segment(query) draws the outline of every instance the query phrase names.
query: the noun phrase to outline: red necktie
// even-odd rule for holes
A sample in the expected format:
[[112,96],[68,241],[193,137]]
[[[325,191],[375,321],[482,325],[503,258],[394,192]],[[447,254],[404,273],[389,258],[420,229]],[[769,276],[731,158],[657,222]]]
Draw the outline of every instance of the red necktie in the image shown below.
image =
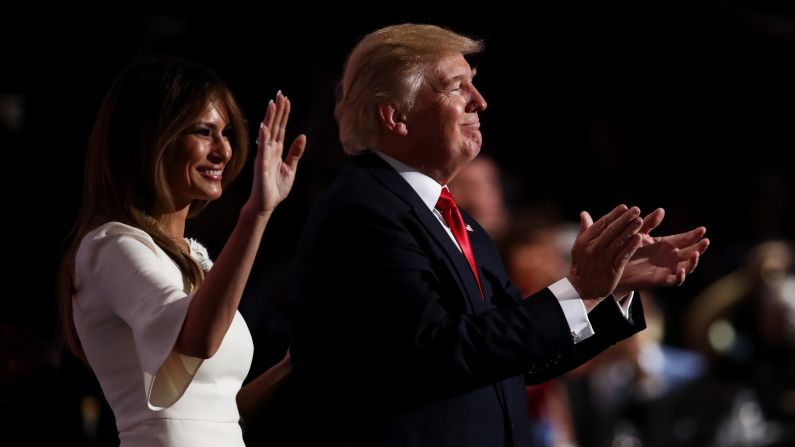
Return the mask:
[[474,275],[479,287],[483,298],[483,294],[473,254],[466,228],[458,207],[447,188],[443,188],[440,196],[437,202],[436,207],[441,213],[452,233],[467,261]]

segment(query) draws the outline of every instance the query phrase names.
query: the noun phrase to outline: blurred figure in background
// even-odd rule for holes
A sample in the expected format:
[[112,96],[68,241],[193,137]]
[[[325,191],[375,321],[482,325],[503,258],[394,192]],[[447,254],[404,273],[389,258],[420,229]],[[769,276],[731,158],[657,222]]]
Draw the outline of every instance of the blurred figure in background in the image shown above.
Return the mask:
[[[539,210],[527,210],[517,214],[512,220],[502,245],[502,253],[508,274],[513,280],[523,296],[529,297],[552,284],[568,271],[570,264],[569,253],[577,234],[577,227],[570,228],[560,224],[558,218],[548,212]],[[569,398],[565,385],[565,376],[535,385],[527,385],[526,390],[528,408],[535,445],[542,447],[565,447],[578,445]]]
[[714,282],[696,297],[687,314],[686,327],[690,343],[710,359],[710,369],[716,391],[713,409],[722,419],[716,439],[716,445],[793,445],[795,441],[795,276],[793,272],[793,246],[789,241],[769,240],[753,247],[748,251],[744,265]]
[[449,185],[449,189],[459,205],[475,218],[494,240],[499,242],[508,230],[510,215],[505,203],[499,168],[496,162],[490,157],[483,155],[479,155],[459,173]]

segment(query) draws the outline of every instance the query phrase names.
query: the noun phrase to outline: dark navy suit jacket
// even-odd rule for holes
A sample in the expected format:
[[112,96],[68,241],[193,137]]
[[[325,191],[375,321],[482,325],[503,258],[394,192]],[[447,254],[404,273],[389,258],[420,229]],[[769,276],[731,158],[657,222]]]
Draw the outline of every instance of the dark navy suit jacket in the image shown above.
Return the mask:
[[290,309],[291,318],[290,337],[297,411],[293,435],[296,445],[393,446],[529,446],[531,439],[524,388],[526,383],[539,383],[576,367],[614,343],[646,327],[639,299],[633,300],[630,320],[625,319],[610,298],[588,314],[596,334],[575,345],[561,307],[548,289],[524,300],[507,276],[493,242],[481,226],[462,210],[463,218],[473,229],[469,234],[484,293],[484,300],[467,262],[440,223],[407,182],[377,155],[367,152],[351,159],[310,215],[299,243],[291,284]]

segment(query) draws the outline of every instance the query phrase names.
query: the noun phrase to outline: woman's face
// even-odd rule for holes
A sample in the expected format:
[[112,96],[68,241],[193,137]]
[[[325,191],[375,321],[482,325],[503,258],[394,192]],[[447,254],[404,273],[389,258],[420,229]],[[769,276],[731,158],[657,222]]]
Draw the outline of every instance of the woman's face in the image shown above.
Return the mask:
[[229,136],[230,128],[225,114],[213,104],[209,104],[202,115],[198,117],[176,141],[170,152],[167,178],[178,210],[187,207],[193,200],[215,200],[221,196],[223,172],[225,166],[233,156]]

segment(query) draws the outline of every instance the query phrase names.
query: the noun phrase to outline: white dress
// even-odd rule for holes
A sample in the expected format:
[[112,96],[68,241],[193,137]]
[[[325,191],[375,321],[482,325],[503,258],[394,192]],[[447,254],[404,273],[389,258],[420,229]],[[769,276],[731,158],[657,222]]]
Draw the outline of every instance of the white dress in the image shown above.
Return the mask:
[[[73,298],[74,321],[85,354],[115,415],[122,447],[193,446],[244,446],[235,397],[251,365],[253,350],[252,336],[238,311],[218,351],[212,358],[204,360],[175,353],[173,349],[192,298],[176,265],[146,232],[118,222],[109,222],[88,233],[81,242],[75,261],[75,285],[77,291]],[[192,254],[208,268],[211,264],[204,248],[194,241],[189,241]]]

